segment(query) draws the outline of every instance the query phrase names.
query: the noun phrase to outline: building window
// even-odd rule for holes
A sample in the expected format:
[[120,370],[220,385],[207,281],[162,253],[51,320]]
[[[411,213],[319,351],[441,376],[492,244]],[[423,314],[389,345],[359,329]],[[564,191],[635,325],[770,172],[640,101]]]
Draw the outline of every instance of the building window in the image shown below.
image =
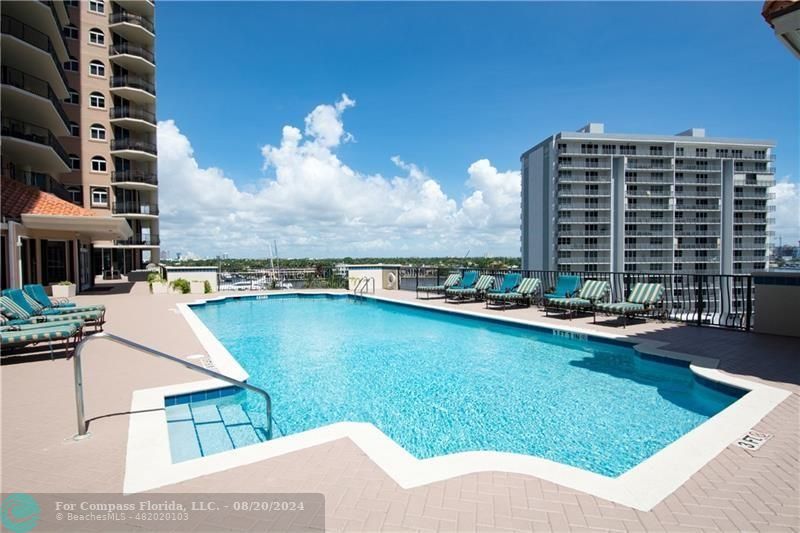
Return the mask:
[[76,155],[70,153],[69,158],[70,162],[70,166],[72,170],[80,170],[81,166],[80,161],[80,157]]
[[65,99],[65,103],[73,104],[77,104],[76,105],[80,103],[79,93],[73,89],[69,89],[69,96]]
[[105,45],[105,36],[101,29],[96,28],[92,28],[89,32],[89,43],[97,45]]
[[107,164],[105,159],[101,156],[94,156],[91,161],[91,170],[94,172],[107,172]]
[[99,140],[103,141],[106,140],[106,128],[100,124],[93,124],[90,129],[90,138],[93,140]]
[[72,25],[70,25],[63,28],[63,34],[65,38],[70,39],[75,39],[75,40],[79,38],[79,32],[78,28]]
[[74,122],[70,122],[70,135],[75,136],[79,136],[80,134],[80,125]]
[[89,11],[93,13],[101,14],[105,14],[105,4],[103,0],[89,0]]
[[696,157],[707,157],[708,153],[708,152],[707,148],[697,148],[696,147],[695,152]]
[[108,189],[104,187],[91,187],[91,203],[92,207],[108,207]]
[[70,201],[75,204],[80,206],[83,204],[82,193],[82,188],[79,186],[70,186],[66,188],[70,196]]
[[98,92],[94,92],[90,94],[90,107],[101,109],[105,109],[105,98],[103,94]]
[[764,150],[755,150],[754,153],[754,157],[757,159],[766,159],[766,151]]
[[92,60],[90,63],[90,75],[98,77],[105,77],[105,66],[101,61],[97,60]]
[[77,59],[71,58],[68,61],[64,62],[63,66],[64,70],[68,71],[77,72],[79,69],[79,63]]
[[676,156],[684,156],[684,147],[676,147]]

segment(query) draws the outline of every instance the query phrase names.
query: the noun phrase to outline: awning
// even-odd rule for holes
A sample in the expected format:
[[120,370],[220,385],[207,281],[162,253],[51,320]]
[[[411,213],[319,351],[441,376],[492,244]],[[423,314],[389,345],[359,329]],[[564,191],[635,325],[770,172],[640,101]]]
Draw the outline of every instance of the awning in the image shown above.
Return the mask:
[[77,233],[95,240],[104,240],[127,239],[133,237],[133,232],[127,221],[123,218],[95,216],[48,215],[21,213],[22,225],[26,228],[34,230],[44,230],[70,232]]

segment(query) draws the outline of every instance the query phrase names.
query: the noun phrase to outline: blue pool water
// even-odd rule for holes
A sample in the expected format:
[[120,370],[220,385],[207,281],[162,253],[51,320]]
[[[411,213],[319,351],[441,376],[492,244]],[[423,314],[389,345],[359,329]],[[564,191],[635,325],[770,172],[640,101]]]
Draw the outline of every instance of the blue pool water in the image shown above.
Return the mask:
[[[371,422],[416,457],[425,458],[465,451],[488,450],[534,455],[610,476],[620,475],[733,403],[743,392],[699,380],[685,365],[662,359],[640,357],[628,346],[610,341],[577,339],[555,335],[553,330],[526,327],[378,301],[331,296],[285,295],[264,298],[232,299],[191,307],[249,374],[249,381],[271,392],[276,438],[341,421]],[[263,426],[263,404],[252,394],[241,393],[238,402],[256,427]]]

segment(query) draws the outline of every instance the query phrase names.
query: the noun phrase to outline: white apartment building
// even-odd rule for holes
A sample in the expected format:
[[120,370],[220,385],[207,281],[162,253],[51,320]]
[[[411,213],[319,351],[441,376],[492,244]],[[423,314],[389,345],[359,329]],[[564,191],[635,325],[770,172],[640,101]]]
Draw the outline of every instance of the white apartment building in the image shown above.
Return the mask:
[[557,132],[522,154],[522,232],[521,255],[524,269],[556,270],[568,272],[644,272],[684,274],[742,274],[766,269],[767,264],[772,210],[770,188],[774,183],[774,143],[770,141],[705,137],[704,129],[691,129],[676,135],[605,134],[603,124],[591,123],[576,132]]

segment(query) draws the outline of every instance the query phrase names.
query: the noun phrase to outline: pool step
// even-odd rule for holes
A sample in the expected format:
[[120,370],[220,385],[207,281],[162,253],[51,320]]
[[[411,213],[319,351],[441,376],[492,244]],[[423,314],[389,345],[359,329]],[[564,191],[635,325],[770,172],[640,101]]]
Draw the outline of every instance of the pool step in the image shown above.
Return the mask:
[[172,460],[176,463],[258,443],[266,440],[264,432],[254,426],[241,405],[191,404],[192,403],[167,406],[166,412]]

